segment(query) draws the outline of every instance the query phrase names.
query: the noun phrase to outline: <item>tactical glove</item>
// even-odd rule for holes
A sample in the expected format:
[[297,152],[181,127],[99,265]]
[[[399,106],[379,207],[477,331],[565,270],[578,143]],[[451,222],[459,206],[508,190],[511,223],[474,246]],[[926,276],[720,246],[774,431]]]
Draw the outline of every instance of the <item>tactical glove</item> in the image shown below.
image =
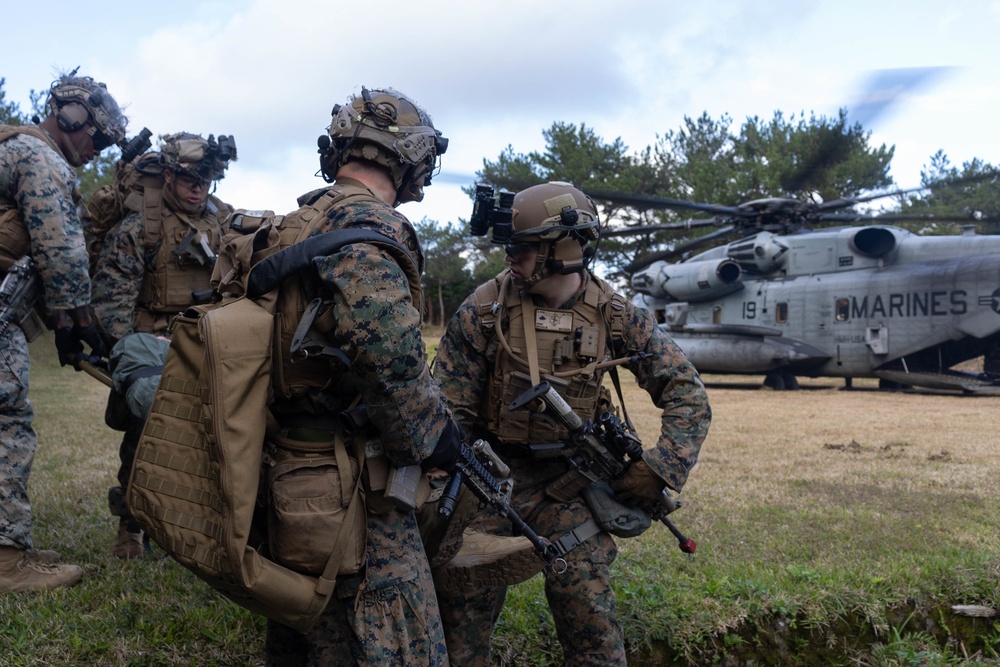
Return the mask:
[[96,325],[92,323],[83,327],[78,324],[73,326],[73,335],[80,341],[87,343],[91,350],[91,356],[100,359],[108,355],[104,340],[99,331]]
[[71,364],[75,365],[77,357],[83,353],[83,347],[81,341],[75,336],[71,327],[67,326],[55,329],[55,344],[58,352],[58,356],[61,366],[65,366]]
[[629,504],[640,506],[659,500],[661,494],[666,485],[665,481],[656,475],[645,462],[640,460],[631,465],[625,477],[617,480],[612,480],[610,484],[621,500]]
[[460,426],[450,416],[433,452],[421,462],[421,467],[424,472],[437,468],[449,472],[453,472],[457,464],[463,442],[464,435]]

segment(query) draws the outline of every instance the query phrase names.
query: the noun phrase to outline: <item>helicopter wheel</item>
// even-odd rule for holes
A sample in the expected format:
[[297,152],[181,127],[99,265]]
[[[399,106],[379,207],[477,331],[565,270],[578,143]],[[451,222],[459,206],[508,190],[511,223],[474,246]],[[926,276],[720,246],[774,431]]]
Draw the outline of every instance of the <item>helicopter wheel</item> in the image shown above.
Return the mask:
[[762,385],[775,391],[792,391],[800,389],[799,384],[795,375],[787,372],[776,371],[767,374]]

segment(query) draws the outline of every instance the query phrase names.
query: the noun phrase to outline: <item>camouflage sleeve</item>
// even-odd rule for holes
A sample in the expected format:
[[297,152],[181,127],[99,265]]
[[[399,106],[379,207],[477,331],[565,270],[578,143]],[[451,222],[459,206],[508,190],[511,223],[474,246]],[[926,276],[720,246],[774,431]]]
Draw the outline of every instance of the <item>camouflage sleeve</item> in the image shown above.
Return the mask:
[[395,466],[411,465],[427,457],[436,445],[445,426],[448,414],[440,389],[431,377],[420,332],[420,313],[413,303],[405,274],[388,252],[367,244],[355,244],[316,262],[319,277],[334,295],[333,313],[337,324],[336,333],[342,348],[353,351],[351,369],[368,410],[371,421],[380,431],[387,456]]
[[76,174],[63,157],[41,141],[32,137],[19,137],[9,141],[22,143],[16,149],[16,169],[18,185],[16,196],[17,205],[26,226],[31,242],[31,254],[38,266],[45,288],[46,306],[51,309],[67,309],[88,304],[90,300],[89,262],[82,226],[74,196]]
[[705,388],[696,370],[681,350],[657,324],[647,310],[628,304],[625,311],[624,347],[631,352],[650,352],[652,357],[628,364],[640,387],[649,393],[655,405],[662,410],[660,436],[654,448],[648,449],[644,457],[648,465],[676,491],[680,491],[697,460],[701,445],[707,434],[711,419],[711,412]]
[[433,366],[433,377],[439,384],[455,415],[466,431],[471,433],[485,427],[480,416],[481,396],[487,385],[491,364],[488,352],[489,341],[481,329],[475,297],[471,296],[464,301],[449,322],[440,342]]
[[143,219],[140,212],[132,212],[117,225],[110,229],[105,237],[92,285],[92,304],[99,325],[106,334],[118,341],[133,332],[135,310],[144,275],[144,251],[142,245]]

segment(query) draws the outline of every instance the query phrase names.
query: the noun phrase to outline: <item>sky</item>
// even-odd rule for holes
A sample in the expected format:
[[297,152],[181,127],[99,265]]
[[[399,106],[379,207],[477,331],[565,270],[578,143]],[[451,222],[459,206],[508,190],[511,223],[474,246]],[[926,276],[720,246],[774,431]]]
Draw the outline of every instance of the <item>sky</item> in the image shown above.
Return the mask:
[[473,205],[460,188],[472,186],[484,160],[495,161],[508,145],[517,153],[545,150],[543,133],[554,121],[585,125],[609,143],[618,137],[635,152],[655,143],[658,136],[681,127],[685,117],[730,115],[736,129],[749,116],[770,120],[775,113],[834,116],[841,107],[858,108],[869,82],[889,69],[932,68],[936,75],[894,97],[892,107],[866,122],[871,144],[896,147],[890,174],[901,188],[919,185],[921,170],[940,149],[956,167],[974,158],[1000,164],[1000,134],[993,123],[1000,106],[1000,38],[1000,0],[837,0],[703,0],[697,3],[672,0],[563,1],[507,0],[347,3],[340,0],[173,0],[169,3],[36,1],[5,6],[5,26],[0,66],[7,98],[30,110],[29,91],[45,90],[59,73],[80,66],[79,72],[104,82],[130,118],[129,137],[145,126],[158,135],[181,131],[235,135],[239,156],[215,194],[238,208],[292,211],[297,196],[325,184],[317,173],[316,140],[329,123],[331,108],[366,88],[394,87],[422,105],[450,143],[424,202],[404,204],[399,210],[413,220],[427,218],[444,223],[467,220]]

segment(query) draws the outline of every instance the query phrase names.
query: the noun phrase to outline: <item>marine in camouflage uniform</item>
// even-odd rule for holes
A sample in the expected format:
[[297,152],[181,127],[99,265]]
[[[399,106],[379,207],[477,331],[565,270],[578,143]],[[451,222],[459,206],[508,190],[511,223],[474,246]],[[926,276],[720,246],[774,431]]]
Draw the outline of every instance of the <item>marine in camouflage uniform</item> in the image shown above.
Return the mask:
[[[390,465],[453,468],[459,445],[459,432],[428,369],[419,328],[421,322],[419,276],[423,260],[414,228],[394,206],[421,199],[437,159],[448,145],[423,111],[395,90],[367,90],[344,106],[336,105],[327,137],[321,137],[321,166],[324,177],[335,185],[300,197],[301,209],[285,217],[281,228],[311,228],[311,236],[338,229],[366,229],[381,233],[399,245],[407,258],[383,244],[355,243],[314,261],[316,276],[299,284],[306,301],[320,297],[331,326],[323,335],[351,358],[349,369],[319,357],[312,360],[324,372],[310,372],[308,359],[298,364],[278,359],[285,382],[279,384],[272,410],[286,435],[326,437],[321,421],[344,412],[358,396],[367,408],[369,447],[380,445]],[[270,620],[267,627],[266,656],[268,665],[448,665],[448,661],[431,575],[413,511],[382,503],[368,490],[366,561],[358,575],[339,576],[332,598],[316,626],[306,635]],[[292,299],[278,296],[278,310],[283,316]],[[306,392],[296,391],[295,386],[312,385]],[[288,352],[286,335],[280,353]]]
[[[219,250],[223,223],[233,208],[209,193],[215,183],[223,178],[230,161],[236,159],[235,142],[226,136],[204,138],[195,134],[183,132],[163,136],[159,151],[145,154],[129,165],[118,164],[120,169],[136,181],[122,206],[127,213],[119,223],[110,226],[102,241],[97,269],[93,277],[93,308],[101,329],[112,345],[132,333],[167,334],[173,317],[196,303],[208,301],[215,258]],[[141,528],[129,517],[124,499],[144,420],[127,409],[122,393],[112,390],[106,414],[107,425],[124,432],[120,448],[119,485],[109,489],[109,504],[112,515],[121,517],[111,555],[127,560],[143,554]],[[104,186],[113,193],[117,185]]]
[[[84,165],[104,149],[123,139],[126,121],[105,86],[88,77],[77,77],[74,72],[53,82],[47,103],[50,113],[40,124],[16,128],[0,125],[0,267],[5,273],[19,257],[29,253],[38,268],[44,288],[44,301],[56,332],[55,340],[61,364],[75,364],[84,354],[84,341],[90,346],[94,357],[104,356],[104,345],[89,315],[90,287],[87,252],[77,206],[79,199],[74,168]],[[37,439],[32,427],[33,413],[29,399],[29,344],[21,327],[11,323],[0,335],[0,560],[0,590],[37,590],[78,583],[83,573],[77,565],[55,565],[58,553],[34,550],[31,537],[31,509],[27,490]]]
[[[578,492],[567,499],[554,499],[551,491],[568,466],[563,458],[533,458],[531,444],[557,441],[560,437],[525,411],[515,414],[505,408],[511,398],[538,381],[528,378],[532,371],[523,324],[572,315],[574,324],[562,328],[569,334],[590,316],[598,333],[603,328],[606,348],[582,363],[584,373],[572,375],[573,361],[567,357],[557,368],[540,341],[539,378],[558,370],[563,380],[553,383],[583,420],[609,407],[598,389],[603,370],[586,364],[603,359],[633,358],[624,365],[662,411],[662,430],[656,445],[644,452],[643,460],[631,466],[628,476],[612,485],[625,504],[641,504],[656,498],[665,485],[680,492],[696,459],[712,418],[705,389],[694,367],[645,310],[631,305],[585,267],[588,258],[581,247],[597,237],[597,211],[590,199],[568,184],[555,182],[523,190],[513,201],[513,234],[506,240],[509,269],[467,299],[450,322],[435,357],[434,375],[467,432],[486,439],[510,466],[515,486],[511,506],[541,535],[555,541],[592,519],[592,511]],[[545,570],[545,591],[567,665],[626,665],[622,630],[616,619],[616,599],[610,585],[610,566],[618,553],[612,535],[600,531],[564,555],[568,566],[563,574]],[[490,665],[490,635],[506,594],[506,587],[485,585],[460,591],[438,592],[450,655],[453,665]],[[487,511],[475,519],[469,529],[499,535],[510,535],[510,523]],[[509,338],[509,347],[527,363],[515,363],[502,345]],[[583,338],[596,332],[583,324]],[[541,341],[546,333],[540,324],[536,334]],[[512,326],[512,309],[518,316],[518,326]],[[531,318],[522,305],[537,309]],[[601,306],[586,306],[588,300]]]

